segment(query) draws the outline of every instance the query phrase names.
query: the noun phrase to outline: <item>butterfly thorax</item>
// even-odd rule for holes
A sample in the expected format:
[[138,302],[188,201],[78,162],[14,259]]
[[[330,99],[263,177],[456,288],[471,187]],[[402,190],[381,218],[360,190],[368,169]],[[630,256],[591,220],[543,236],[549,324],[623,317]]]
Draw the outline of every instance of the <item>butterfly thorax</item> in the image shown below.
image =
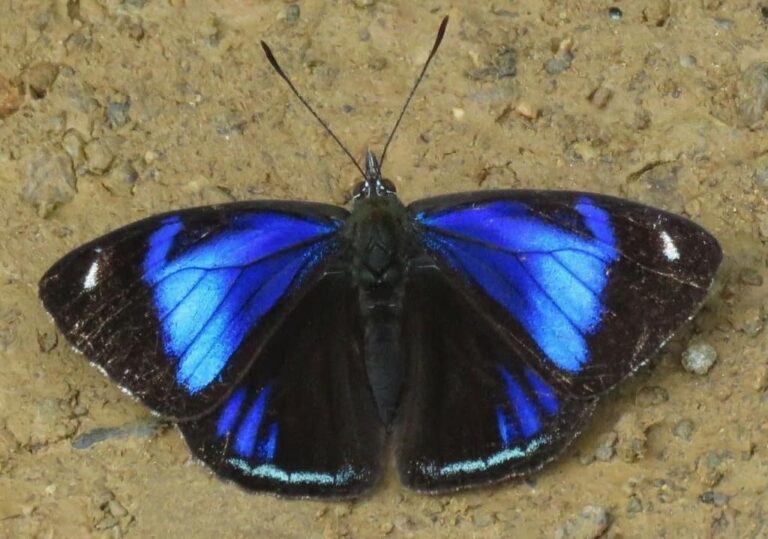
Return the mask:
[[401,281],[405,270],[408,247],[405,231],[407,224],[407,212],[396,196],[367,198],[356,201],[354,209],[346,224],[344,234],[352,253],[352,270],[358,286],[365,287],[388,284],[393,285]]

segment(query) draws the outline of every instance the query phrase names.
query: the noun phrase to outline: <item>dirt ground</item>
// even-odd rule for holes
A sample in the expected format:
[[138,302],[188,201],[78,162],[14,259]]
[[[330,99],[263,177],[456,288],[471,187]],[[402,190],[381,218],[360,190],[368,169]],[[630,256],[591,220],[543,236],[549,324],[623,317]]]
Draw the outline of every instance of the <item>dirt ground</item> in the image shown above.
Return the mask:
[[[768,343],[766,339],[768,203],[768,3],[751,0],[522,1],[510,2],[339,0],[265,1],[249,0],[0,0],[0,224],[0,352],[0,537],[626,537],[768,537]],[[372,496],[352,504],[288,501],[248,493],[220,481],[193,460],[175,428],[154,428],[147,412],[68,348],[37,300],[37,281],[50,264],[80,243],[139,218],[170,209],[233,200],[284,198],[344,203],[357,172],[268,67],[258,42],[267,39],[286,70],[356,155],[382,146],[445,13],[451,17],[446,39],[393,144],[385,169],[406,202],[431,194],[506,187],[586,190],[623,196],[681,213],[708,228],[721,242],[726,256],[711,297],[698,317],[651,364],[604,398],[587,430],[561,458],[527,480],[445,497],[421,496],[403,489],[391,471]],[[718,356],[708,374],[686,372],[680,358],[690,345]]]

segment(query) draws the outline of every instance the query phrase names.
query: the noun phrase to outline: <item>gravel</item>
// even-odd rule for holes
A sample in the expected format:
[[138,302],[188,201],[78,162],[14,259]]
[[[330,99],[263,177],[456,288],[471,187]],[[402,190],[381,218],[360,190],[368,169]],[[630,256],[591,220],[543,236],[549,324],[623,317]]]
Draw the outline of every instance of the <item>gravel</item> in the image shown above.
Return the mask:
[[27,166],[26,182],[22,191],[22,199],[35,208],[40,216],[47,217],[55,208],[72,200],[76,193],[76,178],[71,157],[64,150],[56,150],[42,149],[36,153]]
[[690,344],[687,349],[683,352],[682,361],[683,368],[687,371],[699,375],[706,375],[717,360],[717,352],[710,344],[703,342]]

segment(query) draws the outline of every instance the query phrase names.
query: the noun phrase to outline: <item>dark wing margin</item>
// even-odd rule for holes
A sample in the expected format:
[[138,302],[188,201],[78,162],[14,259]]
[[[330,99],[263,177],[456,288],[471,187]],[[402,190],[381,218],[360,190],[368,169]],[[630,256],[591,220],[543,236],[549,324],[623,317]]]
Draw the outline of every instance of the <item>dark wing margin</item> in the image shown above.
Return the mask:
[[192,451],[216,473],[250,490],[269,492],[288,497],[341,499],[359,496],[374,485],[380,474],[380,457],[384,433],[367,380],[363,355],[363,330],[360,319],[357,292],[346,274],[332,274],[324,277],[310,290],[293,312],[287,317],[233,393],[209,415],[193,421],[180,423],[179,427]]
[[419,201],[409,206],[415,221],[419,238],[436,265],[449,275],[452,285],[474,305],[476,313],[503,329],[504,336],[528,365],[537,369],[555,388],[575,396],[597,395],[610,388],[649,359],[687,320],[691,319],[703,303],[723,255],[716,239],[701,227],[682,217],[618,198],[584,193],[541,191],[498,191],[452,195]]
[[537,371],[527,365],[500,335],[499,329],[480,316],[438,268],[422,268],[413,272],[406,291],[404,337],[410,368],[397,422],[395,426],[398,470],[404,484],[418,491],[440,493],[491,483],[534,471],[559,454],[581,430],[594,408],[594,399],[575,399],[558,394]]
[[225,397],[258,355],[262,346],[300,299],[308,286],[320,276],[338,248],[337,233],[348,213],[339,207],[318,204],[264,201],[196,208],[150,217],[110,233],[72,251],[53,265],[41,279],[39,291],[42,302],[70,343],[123,388],[158,413],[171,419],[193,418],[204,414]]

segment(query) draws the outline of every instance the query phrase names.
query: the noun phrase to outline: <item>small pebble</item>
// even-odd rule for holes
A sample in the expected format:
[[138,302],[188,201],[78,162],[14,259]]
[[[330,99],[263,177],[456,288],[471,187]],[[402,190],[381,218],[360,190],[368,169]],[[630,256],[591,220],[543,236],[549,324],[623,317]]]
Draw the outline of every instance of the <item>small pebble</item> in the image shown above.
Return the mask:
[[651,125],[652,118],[650,113],[647,109],[643,108],[639,108],[635,110],[635,111],[632,123],[632,127],[639,131],[646,129]]
[[595,459],[602,462],[607,462],[611,460],[615,454],[615,446],[618,440],[618,433],[611,431],[600,436],[598,440],[598,446],[595,452]]
[[636,496],[634,495],[629,498],[627,505],[626,512],[629,514],[640,513],[643,509],[642,501]]
[[353,0],[353,4],[358,8],[369,8],[374,6],[375,4],[375,0]]
[[675,161],[656,164],[652,163],[642,169],[630,183],[629,193],[641,201],[651,205],[664,208],[670,211],[678,212],[683,209],[684,199],[679,189],[681,164]]
[[755,163],[755,167],[752,176],[756,184],[761,188],[768,189],[768,155],[764,155],[757,159]]
[[526,102],[521,102],[515,107],[515,111],[522,116],[530,120],[533,120],[539,117],[540,113],[539,109]]
[[697,460],[696,469],[696,473],[701,483],[706,486],[713,487],[719,483],[723,477],[723,473],[721,469],[722,460],[715,452],[709,452],[700,456]]
[[636,395],[636,405],[643,407],[647,407],[661,404],[669,400],[669,393],[665,388],[658,386],[646,386],[641,388]]
[[636,413],[630,412],[625,412],[619,419],[616,424],[615,430],[618,435],[618,441],[616,445],[616,453],[624,462],[635,462],[643,458],[647,450],[647,441],[646,428],[640,421]]
[[557,75],[568,69],[571,65],[574,56],[569,52],[564,52],[566,53],[559,54],[545,62],[544,67],[547,73],[551,75]]
[[697,66],[697,58],[694,56],[689,54],[687,55],[682,55],[679,60],[680,65],[685,68],[692,68]]
[[116,527],[119,523],[116,517],[110,514],[106,514],[100,521],[95,524],[95,528],[98,530],[105,530],[110,529]]
[[735,25],[734,21],[731,19],[719,17],[715,17],[713,22],[716,28],[722,30],[731,30]]
[[517,58],[518,54],[516,49],[506,46],[502,46],[498,48],[493,56],[487,64],[479,68],[466,71],[466,75],[470,80],[493,81],[508,78],[515,77],[517,73]]
[[74,437],[71,441],[71,446],[75,449],[87,449],[96,444],[110,439],[130,437],[141,438],[146,438],[152,436],[162,428],[163,424],[159,421],[150,418],[145,420],[119,427],[98,427]]
[[[760,238],[765,241],[768,240],[768,213],[767,213],[760,216],[758,224],[757,229],[760,234]],[[765,180],[767,181],[766,185],[768,188],[768,175]]]
[[748,127],[754,127],[762,120],[765,113],[768,108],[768,62],[762,62],[760,63],[754,63],[745,70],[740,80],[738,90],[738,112],[741,125]]
[[687,371],[699,375],[706,375],[717,360],[717,353],[715,349],[707,343],[701,342],[692,344],[683,352],[682,359],[682,366]]
[[49,353],[57,346],[58,342],[58,333],[54,331],[42,331],[38,330],[37,335],[37,339],[39,350],[43,353]]
[[113,499],[108,502],[107,506],[110,513],[114,516],[118,518],[125,516],[128,512],[118,501]]
[[500,47],[496,52],[493,62],[493,64],[496,69],[496,78],[500,79],[510,77],[516,76],[517,72],[517,52],[514,48],[508,47]]
[[89,171],[95,174],[102,174],[108,171],[114,159],[114,155],[103,141],[99,139],[95,139],[90,141],[85,145],[84,150],[86,160],[86,164]]
[[76,129],[69,129],[64,134],[62,138],[61,144],[65,151],[71,158],[74,163],[78,164],[84,160],[85,156],[84,152],[85,142],[81,134]]
[[613,91],[606,87],[601,85],[591,94],[589,98],[593,105],[600,109],[606,108],[613,95]]
[[284,19],[287,23],[292,24],[296,23],[300,17],[300,8],[299,4],[294,3],[289,5],[285,7],[284,14]]
[[768,388],[768,366],[764,366],[760,367],[753,382],[753,386],[755,390],[759,392],[765,392]]
[[102,182],[102,185],[108,189],[112,193],[121,196],[132,196],[139,174],[130,162],[123,162],[118,165],[113,167]]
[[460,108],[454,108],[453,107],[452,112],[454,119],[461,121],[465,116],[465,112],[464,109]]
[[48,62],[40,62],[26,69],[21,76],[22,81],[29,87],[31,96],[36,99],[43,98],[54,84],[59,72],[59,68],[55,64]]
[[218,134],[228,137],[233,134],[243,135],[247,122],[239,112],[233,111],[217,113],[213,118],[213,123]]
[[129,119],[130,99],[128,96],[118,95],[109,98],[106,110],[106,117],[108,125],[112,128],[118,128],[128,123]]
[[720,492],[712,491],[706,491],[699,496],[699,500],[703,503],[713,505],[718,507],[722,507],[726,505],[730,497]]
[[72,200],[76,193],[76,178],[71,158],[62,150],[41,150],[31,159],[27,166],[27,179],[22,192],[22,199],[36,208],[40,216],[47,217],[55,208]]
[[603,507],[595,505],[587,505],[581,511],[578,516],[571,518],[560,528],[555,532],[554,537],[557,539],[596,539],[603,536],[610,525],[610,516],[607,510]]
[[760,306],[753,306],[743,310],[738,317],[736,324],[737,328],[749,337],[756,337],[763,330],[765,322],[765,314],[763,308]]
[[23,96],[20,89],[15,85],[11,84],[9,80],[0,75],[0,119],[4,119],[19,110],[23,103]]
[[608,14],[610,19],[614,21],[620,21],[623,17],[623,13],[621,9],[618,7],[614,6],[610,8],[609,7]]
[[644,3],[645,6],[642,11],[644,20],[648,23],[659,27],[664,26],[670,16],[671,11],[670,0],[646,0]]
[[436,515],[438,515],[444,511],[444,505],[440,500],[436,499],[429,499],[425,501],[422,511],[425,516],[429,518],[433,517]]
[[675,424],[672,430],[673,435],[676,437],[686,441],[690,441],[693,435],[694,429],[694,423],[689,419],[682,419]]

